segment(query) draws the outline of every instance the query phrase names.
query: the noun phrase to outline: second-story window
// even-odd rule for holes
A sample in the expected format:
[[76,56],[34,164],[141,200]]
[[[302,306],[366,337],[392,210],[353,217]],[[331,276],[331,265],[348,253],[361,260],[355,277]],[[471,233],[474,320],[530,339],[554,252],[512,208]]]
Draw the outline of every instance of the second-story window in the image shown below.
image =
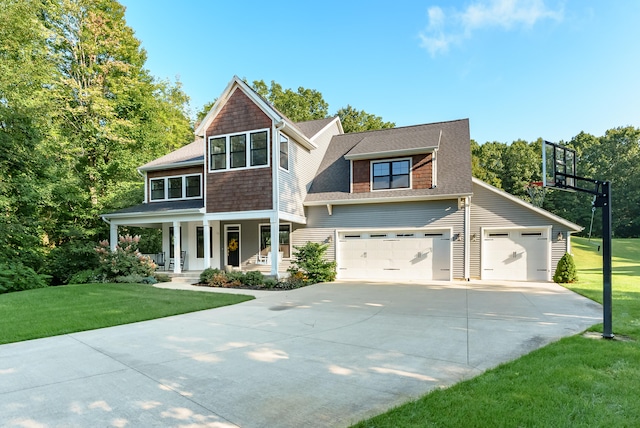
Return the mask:
[[182,198],[182,177],[174,177],[172,178],[168,178],[168,199],[178,199]]
[[202,197],[202,174],[194,174],[192,175],[186,175],[156,178],[150,179],[150,197],[151,201],[175,200],[193,199]]
[[289,140],[284,135],[280,135],[280,167],[286,170],[289,170]]
[[379,162],[372,162],[372,176],[371,180],[372,190],[382,190],[391,189],[410,188],[410,160],[404,160],[399,160]]
[[226,140],[225,136],[220,138],[212,138],[210,141],[210,151],[211,155],[210,164],[210,169],[213,170],[226,169]]
[[251,166],[267,165],[268,161],[267,138],[267,134],[266,130],[261,132],[253,133],[251,135]]
[[230,137],[230,160],[231,158],[230,167],[233,168],[238,168],[246,166],[246,137],[245,133],[240,135],[234,135]]
[[209,138],[209,172],[233,169],[240,169],[265,166],[269,166],[269,134],[268,130],[259,130],[261,131],[248,132],[212,137]]

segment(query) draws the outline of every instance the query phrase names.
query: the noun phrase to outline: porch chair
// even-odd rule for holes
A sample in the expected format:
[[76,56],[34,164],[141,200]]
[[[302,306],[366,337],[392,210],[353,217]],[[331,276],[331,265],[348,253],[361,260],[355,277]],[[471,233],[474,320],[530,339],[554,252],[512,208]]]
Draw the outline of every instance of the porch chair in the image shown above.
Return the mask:
[[[184,263],[186,256],[186,251],[181,251],[180,254],[180,262],[181,270],[184,270]],[[175,258],[170,258],[168,270],[170,271],[173,270],[175,261]]]
[[160,270],[165,270],[166,261],[165,260],[165,254],[164,252],[160,252],[155,255],[155,263],[159,268],[161,267],[162,269]]

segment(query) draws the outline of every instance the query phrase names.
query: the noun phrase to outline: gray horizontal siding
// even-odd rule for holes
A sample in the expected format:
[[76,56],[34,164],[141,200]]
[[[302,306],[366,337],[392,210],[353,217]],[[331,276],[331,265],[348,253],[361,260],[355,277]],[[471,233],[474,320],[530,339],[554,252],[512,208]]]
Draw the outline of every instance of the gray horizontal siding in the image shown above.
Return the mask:
[[[291,214],[303,216],[304,212],[303,202],[307,195],[308,191],[322,161],[332,137],[339,133],[337,123],[335,123],[313,141],[318,147],[310,151],[299,145],[290,138],[289,167],[289,171],[279,171],[280,210]],[[350,177],[345,177],[346,181]]]
[[[332,236],[329,252],[335,261],[335,240],[333,236],[336,230],[358,228],[364,229],[381,228],[393,229],[414,228],[452,228],[452,235],[463,234],[464,210],[458,208],[457,200],[441,200],[443,201],[413,202],[380,204],[338,205],[332,207],[332,215],[329,215],[327,208],[314,206],[307,208],[307,228],[300,232],[295,240],[309,240],[315,242],[325,242],[328,236]],[[461,240],[452,242],[453,251],[452,274],[453,278],[464,278],[464,244]]]
[[[520,205],[503,196],[478,185],[474,184],[471,201],[470,224],[470,230],[471,238],[475,235],[476,239],[470,241],[470,277],[480,277],[481,253],[480,255],[481,228],[533,227],[539,227],[552,226],[552,233],[550,238],[552,242],[552,259],[551,274],[553,275],[557,263],[567,249],[567,233],[569,229],[565,226],[526,207]],[[557,236],[560,231],[563,235],[563,239],[558,241]]]

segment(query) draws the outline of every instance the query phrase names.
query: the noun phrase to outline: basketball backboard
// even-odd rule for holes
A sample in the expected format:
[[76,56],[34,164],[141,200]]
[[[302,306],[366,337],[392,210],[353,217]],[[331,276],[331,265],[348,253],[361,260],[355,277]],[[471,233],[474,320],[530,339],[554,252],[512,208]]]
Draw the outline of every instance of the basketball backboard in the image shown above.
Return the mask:
[[569,191],[575,191],[577,173],[576,172],[576,157],[575,150],[569,148],[553,142],[543,141],[542,148],[542,170],[543,186],[549,188],[554,188]]

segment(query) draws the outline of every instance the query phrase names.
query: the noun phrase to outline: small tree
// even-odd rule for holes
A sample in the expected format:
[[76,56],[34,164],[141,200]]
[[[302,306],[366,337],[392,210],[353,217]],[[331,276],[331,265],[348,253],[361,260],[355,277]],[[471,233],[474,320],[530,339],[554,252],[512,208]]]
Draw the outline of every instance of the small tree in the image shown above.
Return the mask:
[[295,260],[292,266],[287,270],[293,276],[299,275],[301,270],[306,278],[306,282],[312,284],[320,282],[329,282],[335,280],[336,276],[336,261],[325,261],[324,256],[328,248],[328,244],[324,244],[308,242],[302,247],[295,246],[294,256]]
[[554,282],[559,283],[571,283],[577,281],[577,275],[574,260],[572,255],[566,252],[559,261],[553,278]]

